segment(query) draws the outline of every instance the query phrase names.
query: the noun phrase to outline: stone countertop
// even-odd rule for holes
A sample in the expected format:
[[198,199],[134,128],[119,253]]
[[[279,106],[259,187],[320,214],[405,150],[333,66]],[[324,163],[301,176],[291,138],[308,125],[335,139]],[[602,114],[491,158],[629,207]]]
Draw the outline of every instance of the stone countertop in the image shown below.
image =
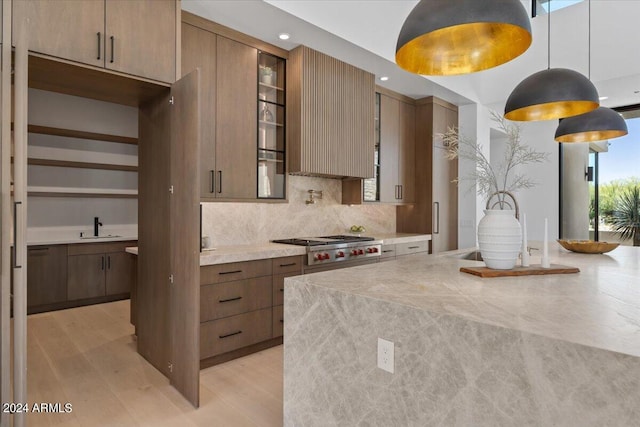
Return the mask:
[[72,244],[99,243],[103,243],[125,241],[137,241],[137,235],[128,236],[122,235],[118,235],[116,236],[102,236],[98,238],[91,237],[83,238],[66,238],[38,240],[32,240],[27,242],[27,246],[53,245]]
[[[551,242],[549,251],[551,263],[579,267],[581,273],[571,274],[491,278],[483,278],[460,272],[461,266],[482,266],[481,262],[464,260],[445,256],[434,257],[424,254],[416,254],[383,263],[300,276],[286,279],[286,286],[294,286],[300,282],[351,295],[382,300],[423,310],[434,315],[452,315],[478,322],[640,357],[640,248],[622,246],[607,254],[597,255],[571,253],[561,248],[556,242]],[[531,264],[540,264],[540,255],[533,255]]]
[[[300,255],[306,255],[306,247],[268,242],[260,244],[223,246],[203,250],[200,255],[200,265],[202,266],[255,260]],[[421,235],[401,233],[388,233],[390,234],[375,235],[375,239],[382,240],[386,244],[418,241],[431,239],[431,235]],[[137,247],[126,248],[127,252],[137,255],[139,251]]]

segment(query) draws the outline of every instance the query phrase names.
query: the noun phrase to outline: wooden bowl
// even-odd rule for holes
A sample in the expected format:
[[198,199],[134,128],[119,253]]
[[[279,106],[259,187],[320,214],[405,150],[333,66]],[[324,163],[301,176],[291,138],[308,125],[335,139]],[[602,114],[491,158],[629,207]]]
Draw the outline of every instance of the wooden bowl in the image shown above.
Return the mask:
[[596,254],[600,254],[608,252],[618,247],[620,243],[599,242],[588,240],[565,240],[559,239],[558,242],[561,245],[566,249],[571,251],[581,253]]

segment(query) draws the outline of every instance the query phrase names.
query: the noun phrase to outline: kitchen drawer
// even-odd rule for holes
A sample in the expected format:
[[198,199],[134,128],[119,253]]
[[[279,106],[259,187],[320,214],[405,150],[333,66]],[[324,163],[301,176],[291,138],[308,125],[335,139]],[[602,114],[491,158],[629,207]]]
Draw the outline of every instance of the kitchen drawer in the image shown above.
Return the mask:
[[394,244],[389,244],[387,245],[382,245],[380,258],[382,259],[389,258],[394,258],[396,255],[396,245]]
[[272,308],[268,308],[213,321],[202,323],[200,327],[200,358],[204,359],[231,351],[257,343],[271,339],[272,335]]
[[406,243],[402,243],[396,244],[396,255],[399,256],[428,251],[428,240],[423,240],[421,241],[412,242]]
[[273,338],[283,336],[283,328],[284,322],[283,309],[283,305],[273,307],[273,324],[272,328],[273,332]]
[[270,276],[272,273],[272,259],[261,260],[221,264],[206,266],[201,267],[200,282],[201,285],[207,285],[217,283],[227,282],[262,276]]
[[284,279],[287,277],[297,276],[302,274],[301,270],[300,272],[293,272],[282,274],[278,274],[273,276],[273,295],[272,297],[273,301],[273,305],[282,305],[284,297]]
[[265,276],[263,277],[203,286],[201,287],[200,320],[202,322],[218,319],[273,306],[272,305],[272,276]]
[[137,241],[121,241],[115,242],[93,243],[86,243],[68,244],[68,255],[71,256],[75,255],[96,254],[124,252],[126,247],[137,246]]
[[304,261],[304,256],[291,256],[287,257],[276,258],[272,260],[272,270],[274,275],[277,274],[295,272],[302,275],[302,268]]

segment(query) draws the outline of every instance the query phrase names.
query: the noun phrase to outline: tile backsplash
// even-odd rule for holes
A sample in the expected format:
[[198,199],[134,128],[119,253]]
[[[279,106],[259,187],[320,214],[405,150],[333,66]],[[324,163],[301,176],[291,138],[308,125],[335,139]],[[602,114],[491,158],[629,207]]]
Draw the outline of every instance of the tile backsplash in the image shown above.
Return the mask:
[[[363,225],[367,231],[363,234],[371,235],[396,232],[396,207],[392,205],[374,204],[348,206],[341,204],[342,189],[341,180],[299,176],[288,176],[289,203],[203,203],[203,236],[209,236],[212,246],[259,244],[278,238],[309,237],[348,232],[350,225]],[[323,199],[317,199],[315,204],[306,204],[310,189],[323,191]]]

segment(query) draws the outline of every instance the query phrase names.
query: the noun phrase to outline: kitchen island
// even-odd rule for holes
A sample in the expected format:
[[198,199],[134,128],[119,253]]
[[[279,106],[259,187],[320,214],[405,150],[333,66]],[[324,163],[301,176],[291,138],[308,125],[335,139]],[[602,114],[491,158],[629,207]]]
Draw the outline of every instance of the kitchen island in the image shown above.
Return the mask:
[[[551,262],[581,268],[578,274],[485,279],[459,272],[461,266],[480,266],[481,262],[419,254],[384,263],[290,278],[285,280],[285,308],[284,415],[285,425],[325,426],[332,425],[457,425],[461,426],[538,425],[636,425],[640,415],[640,248],[621,247],[606,255],[571,254],[554,243],[550,251]],[[377,368],[377,338],[395,342],[395,370],[392,374]]]

